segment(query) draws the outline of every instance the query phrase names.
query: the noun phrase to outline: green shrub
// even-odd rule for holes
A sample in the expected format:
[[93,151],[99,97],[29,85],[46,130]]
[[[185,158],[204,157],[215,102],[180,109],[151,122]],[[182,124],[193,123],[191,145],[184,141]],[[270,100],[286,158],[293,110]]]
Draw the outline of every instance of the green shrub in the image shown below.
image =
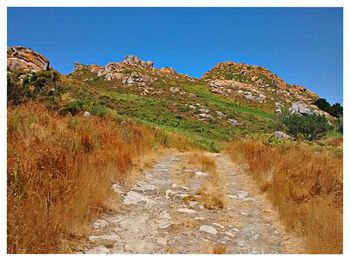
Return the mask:
[[67,105],[62,108],[61,112],[62,114],[71,113],[73,115],[75,115],[84,109],[84,101],[80,100],[76,100],[67,104]]
[[319,98],[319,99],[314,102],[314,103],[319,109],[329,113],[331,115],[337,118],[338,118],[343,115],[343,108],[340,103],[336,103],[332,105],[325,99],[323,98]]
[[336,130],[341,133],[343,134],[343,116],[341,116],[337,119],[336,126]]
[[301,133],[305,138],[309,140],[313,140],[323,136],[332,128],[325,116],[323,115],[314,114],[303,116],[295,114],[291,114],[283,117],[282,121],[286,126],[289,134],[296,137]]

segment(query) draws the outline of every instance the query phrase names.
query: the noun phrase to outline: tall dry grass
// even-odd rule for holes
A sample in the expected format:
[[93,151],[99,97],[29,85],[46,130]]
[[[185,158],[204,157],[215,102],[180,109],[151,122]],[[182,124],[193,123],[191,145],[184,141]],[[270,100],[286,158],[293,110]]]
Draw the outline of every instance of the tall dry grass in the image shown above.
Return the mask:
[[208,209],[220,209],[224,208],[225,202],[225,193],[223,180],[220,174],[217,170],[217,166],[215,161],[213,158],[206,155],[202,152],[194,152],[189,155],[188,161],[190,164],[199,165],[201,170],[208,173],[208,177],[206,181],[202,184],[198,194],[202,196],[200,200],[204,207]]
[[8,123],[7,192],[7,232],[8,236],[7,247],[8,253],[51,253],[64,252],[65,242],[78,239],[86,235],[89,231],[90,224],[97,214],[106,208],[106,200],[111,197],[111,188],[112,182],[127,182],[132,169],[136,163],[137,159],[150,152],[152,143],[155,139],[155,132],[142,126],[137,126],[129,122],[117,122],[111,119],[75,117],[54,115],[39,104],[31,103],[18,107],[9,107],[7,119]]
[[247,163],[250,173],[256,181],[262,191],[266,192],[278,211],[287,228],[297,232],[305,238],[307,253],[342,253],[343,249],[343,167],[342,154],[321,148],[316,149],[304,144],[294,144],[274,146],[264,144],[251,140],[244,140],[231,143],[226,149],[233,161]]

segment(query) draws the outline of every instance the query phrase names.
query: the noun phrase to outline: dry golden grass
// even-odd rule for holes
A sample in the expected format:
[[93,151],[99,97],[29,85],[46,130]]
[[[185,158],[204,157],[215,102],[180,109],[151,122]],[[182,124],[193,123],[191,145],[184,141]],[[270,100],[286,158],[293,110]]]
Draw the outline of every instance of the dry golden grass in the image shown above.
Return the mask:
[[209,174],[207,179],[202,185],[198,193],[198,194],[202,196],[200,200],[204,207],[210,209],[222,209],[225,204],[225,194],[223,181],[221,175],[217,172],[217,168],[216,163],[214,159],[206,155],[202,152],[196,152],[191,154],[190,155],[188,161],[190,164],[199,165],[201,169]]
[[269,197],[276,207],[286,227],[295,231],[305,238],[307,253],[342,253],[343,235],[343,179],[342,175],[343,165],[342,155],[331,150],[300,144],[294,144],[275,146],[264,145],[256,141],[250,140],[232,142],[226,149],[233,161],[243,161],[248,164],[250,172],[262,191],[266,191]]
[[342,147],[343,145],[343,138],[333,137],[329,138],[328,138],[324,140],[320,141],[320,144],[328,146],[338,147]]
[[224,245],[214,245],[211,250],[210,253],[211,254],[225,254],[226,252],[226,246]]
[[200,151],[201,152],[194,152],[190,154],[189,153],[188,162],[189,164],[198,165],[203,170],[201,171],[212,172],[216,171],[216,164],[215,160],[205,155],[205,153]]
[[75,240],[84,237],[89,231],[91,222],[97,214],[106,209],[106,201],[111,198],[112,192],[111,188],[112,182],[129,182],[131,170],[136,166],[137,159],[150,152],[152,143],[155,139],[156,132],[141,126],[137,126],[129,122],[117,122],[111,119],[75,117],[68,116],[62,117],[52,114],[39,104],[30,103],[19,107],[9,107],[8,112],[7,183],[8,189],[7,193],[8,213],[7,219],[8,253],[54,253],[66,251],[64,242]]

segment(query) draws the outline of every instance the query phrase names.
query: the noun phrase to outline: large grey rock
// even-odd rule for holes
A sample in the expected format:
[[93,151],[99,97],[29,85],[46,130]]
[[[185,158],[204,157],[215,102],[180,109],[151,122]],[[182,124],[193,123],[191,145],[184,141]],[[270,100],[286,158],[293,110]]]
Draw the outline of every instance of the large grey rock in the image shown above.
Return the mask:
[[310,108],[305,104],[298,102],[294,102],[296,103],[293,103],[291,107],[290,106],[289,110],[291,113],[295,113],[304,115],[308,115],[312,114],[312,112]]

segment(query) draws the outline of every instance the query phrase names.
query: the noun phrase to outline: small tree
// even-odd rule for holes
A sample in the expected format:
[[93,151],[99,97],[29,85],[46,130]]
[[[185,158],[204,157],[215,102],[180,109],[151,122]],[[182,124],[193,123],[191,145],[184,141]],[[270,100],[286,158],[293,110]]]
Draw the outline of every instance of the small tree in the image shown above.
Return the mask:
[[331,106],[329,102],[325,99],[324,98],[320,98],[318,99],[313,103],[319,108],[319,109],[324,111],[328,111],[329,107]]
[[341,103],[337,103],[333,104],[333,105],[329,107],[328,112],[331,115],[338,118],[342,115],[343,115],[343,107],[339,104]]
[[343,116],[343,108],[340,103],[336,103],[332,105],[325,99],[323,98],[318,98],[314,103],[319,109],[329,113],[331,115],[337,118],[339,118],[342,114]]
[[306,139],[311,140],[321,137],[327,133],[331,128],[330,124],[324,115],[313,114],[304,116],[299,115],[295,114],[291,114],[284,117],[281,121],[286,125],[289,134],[295,137],[299,134],[302,134]]

